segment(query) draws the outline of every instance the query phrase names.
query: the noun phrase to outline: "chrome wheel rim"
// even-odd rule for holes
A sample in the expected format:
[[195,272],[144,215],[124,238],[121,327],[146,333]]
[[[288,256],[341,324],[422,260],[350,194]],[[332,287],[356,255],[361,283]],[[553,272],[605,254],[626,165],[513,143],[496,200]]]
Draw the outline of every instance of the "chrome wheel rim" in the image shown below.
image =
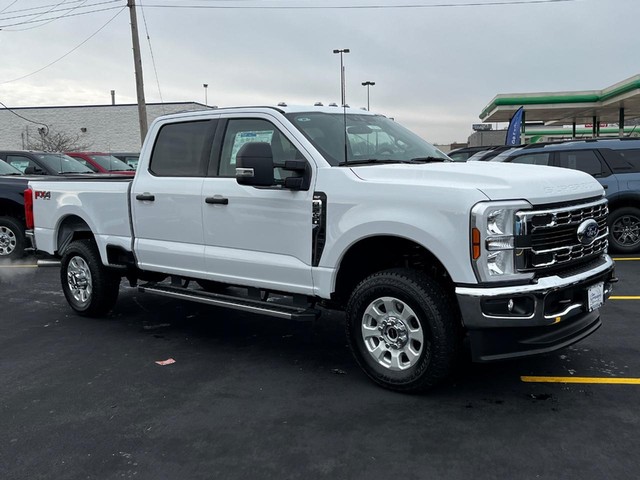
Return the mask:
[[385,368],[394,371],[403,371],[416,365],[424,348],[424,333],[418,317],[408,304],[394,297],[380,297],[369,304],[364,313],[361,324],[361,332],[365,347],[372,359]]
[[14,231],[5,226],[0,226],[0,256],[8,256],[15,250],[17,243],[16,235]]
[[70,292],[75,301],[81,304],[85,304],[90,300],[92,292],[92,281],[90,268],[84,259],[79,256],[74,256],[69,262],[67,269],[67,279]]
[[634,215],[623,215],[612,224],[612,235],[618,244],[624,246],[632,246],[638,244],[640,241],[640,219]]

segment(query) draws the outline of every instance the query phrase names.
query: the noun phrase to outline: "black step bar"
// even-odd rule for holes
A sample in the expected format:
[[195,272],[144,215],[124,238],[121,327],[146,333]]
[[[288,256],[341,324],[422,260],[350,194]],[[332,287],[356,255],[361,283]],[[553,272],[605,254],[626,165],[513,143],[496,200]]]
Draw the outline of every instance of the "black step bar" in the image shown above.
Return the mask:
[[199,290],[162,284],[150,283],[138,286],[139,292],[149,293],[176,299],[185,300],[258,314],[267,315],[288,320],[305,321],[311,321],[316,319],[319,315],[319,311],[308,305],[304,308],[245,298],[215,293],[211,293]]

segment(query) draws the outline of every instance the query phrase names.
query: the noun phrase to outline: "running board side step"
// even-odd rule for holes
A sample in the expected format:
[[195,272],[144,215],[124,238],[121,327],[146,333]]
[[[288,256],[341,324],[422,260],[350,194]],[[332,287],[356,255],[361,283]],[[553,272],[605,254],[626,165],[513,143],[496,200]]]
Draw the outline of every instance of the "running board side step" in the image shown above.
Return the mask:
[[149,283],[138,287],[139,292],[149,293],[176,299],[185,300],[258,314],[267,315],[288,320],[305,321],[311,321],[316,319],[319,315],[319,311],[308,306],[304,308],[285,305],[222,294],[206,292],[202,291],[179,287]]

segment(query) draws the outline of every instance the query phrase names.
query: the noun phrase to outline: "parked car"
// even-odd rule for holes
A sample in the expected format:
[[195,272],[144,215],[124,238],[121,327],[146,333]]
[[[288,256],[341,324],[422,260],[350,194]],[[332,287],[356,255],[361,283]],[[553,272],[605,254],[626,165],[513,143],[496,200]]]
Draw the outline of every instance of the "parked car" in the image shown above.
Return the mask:
[[29,175],[49,175],[72,174],[90,174],[94,172],[73,158],[61,153],[53,153],[33,151],[12,151],[6,150],[0,152],[0,158],[23,173]]
[[140,153],[126,152],[117,152],[115,153],[111,153],[111,155],[121,160],[136,170],[139,160]]
[[492,147],[484,146],[478,146],[474,147],[466,147],[453,150],[446,154],[454,161],[459,162],[464,162],[468,160],[471,156],[479,152],[485,151]]
[[0,160],[0,261],[11,260],[18,258],[23,254],[25,246],[25,234],[24,191],[27,187],[29,177],[24,177],[20,171],[5,162]]
[[610,249],[619,253],[640,253],[640,140],[632,138],[599,139],[575,140],[542,144],[531,144],[515,150],[506,156],[499,155],[490,161],[499,161],[560,167],[583,171],[595,177],[604,187],[609,204],[609,226],[610,232],[609,239]]
[[116,174],[133,175],[136,169],[112,155],[107,153],[97,152],[65,152],[65,154],[75,159],[96,173],[107,173]]

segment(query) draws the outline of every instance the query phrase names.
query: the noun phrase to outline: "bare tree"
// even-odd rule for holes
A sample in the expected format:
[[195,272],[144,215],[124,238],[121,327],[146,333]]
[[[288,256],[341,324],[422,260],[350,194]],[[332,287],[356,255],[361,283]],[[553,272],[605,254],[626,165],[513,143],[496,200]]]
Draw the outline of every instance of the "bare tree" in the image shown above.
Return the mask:
[[80,135],[75,135],[60,131],[55,131],[52,129],[38,128],[38,136],[31,136],[27,135],[27,139],[25,143],[25,147],[30,150],[50,152],[81,151],[91,150],[93,144],[81,141]]

